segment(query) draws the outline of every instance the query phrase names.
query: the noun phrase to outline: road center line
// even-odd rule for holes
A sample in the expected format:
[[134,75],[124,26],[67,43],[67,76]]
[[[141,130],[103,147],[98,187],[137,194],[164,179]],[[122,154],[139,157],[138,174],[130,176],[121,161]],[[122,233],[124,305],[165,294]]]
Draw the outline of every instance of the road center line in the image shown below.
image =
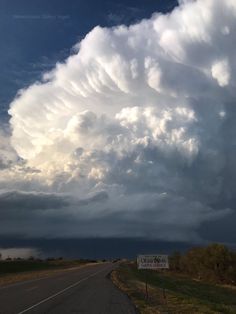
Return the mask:
[[74,287],[78,285],[82,282],[87,280],[92,277],[93,277],[99,273],[103,272],[105,270],[110,267],[106,267],[103,269],[98,271],[93,274],[86,277],[67,287],[60,291],[52,295],[47,298],[44,299],[28,308],[18,313],[18,314],[22,314],[27,312],[32,309],[37,307],[38,306],[52,299],[57,296]]

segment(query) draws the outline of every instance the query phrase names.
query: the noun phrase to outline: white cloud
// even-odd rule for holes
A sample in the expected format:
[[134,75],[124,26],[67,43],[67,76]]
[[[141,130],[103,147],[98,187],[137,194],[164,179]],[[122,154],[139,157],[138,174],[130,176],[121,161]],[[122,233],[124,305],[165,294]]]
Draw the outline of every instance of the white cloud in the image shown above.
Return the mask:
[[230,74],[229,65],[227,60],[221,60],[223,61],[219,61],[213,64],[212,69],[212,77],[218,81],[219,86],[224,87],[228,85],[230,81]]
[[[184,239],[189,232],[196,238],[195,230],[202,222],[226,215],[231,211],[226,209],[234,194],[235,168],[234,134],[236,130],[234,119],[236,115],[234,107],[235,98],[236,48],[234,41],[236,26],[236,6],[233,0],[199,0],[195,1],[181,1],[181,5],[166,16],[159,13],[130,27],[122,26],[111,28],[95,27],[75,48],[75,53],[62,64],[58,64],[54,70],[44,75],[43,82],[37,82],[21,92],[11,104],[10,109],[12,133],[11,141],[20,158],[24,159],[24,164],[16,164],[11,171],[5,170],[1,185],[8,181],[12,190],[16,181],[21,189],[65,193],[69,193],[79,198],[105,190],[110,200],[93,207],[84,214],[92,224],[96,234],[109,235],[138,235],[164,238],[169,231],[170,238]],[[81,211],[73,204],[66,212],[80,219]],[[168,198],[163,209],[159,210],[160,201],[156,196],[167,192]],[[83,231],[76,231],[72,228],[64,233],[76,232],[80,235],[84,235]],[[133,209],[132,201],[138,203],[137,210]],[[146,223],[142,228],[142,219],[145,215]],[[99,214],[102,218],[95,223]],[[148,209],[149,202],[154,204]],[[90,235],[94,232],[87,228]],[[132,224],[129,232],[127,226]],[[157,225],[160,232],[156,233]]]

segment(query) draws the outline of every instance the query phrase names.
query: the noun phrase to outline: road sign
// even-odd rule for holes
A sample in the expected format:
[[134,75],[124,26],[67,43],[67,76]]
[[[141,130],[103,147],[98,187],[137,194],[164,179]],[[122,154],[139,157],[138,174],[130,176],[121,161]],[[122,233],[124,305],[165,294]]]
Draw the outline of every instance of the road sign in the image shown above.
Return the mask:
[[137,261],[138,269],[168,269],[169,267],[168,256],[166,255],[140,255],[137,257]]

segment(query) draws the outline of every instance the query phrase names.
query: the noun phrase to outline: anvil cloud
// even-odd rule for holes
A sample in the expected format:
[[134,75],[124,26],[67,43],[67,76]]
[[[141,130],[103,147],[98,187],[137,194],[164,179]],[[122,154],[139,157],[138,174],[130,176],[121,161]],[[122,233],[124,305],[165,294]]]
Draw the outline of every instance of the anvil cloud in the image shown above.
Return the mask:
[[[123,25],[111,28],[96,27],[79,43],[75,45],[73,54],[63,63],[58,63],[53,71],[44,74],[42,82],[38,82],[21,91],[10,106],[11,144],[15,151],[17,161],[4,164],[0,186],[7,183],[9,189],[15,190],[17,185],[21,191],[15,197],[22,197],[22,193],[45,193],[47,201],[51,194],[50,208],[43,209],[41,214],[29,209],[27,214],[31,223],[38,221],[36,228],[24,227],[24,233],[57,236],[58,229],[62,236],[135,236],[174,240],[199,240],[200,236],[197,231],[201,224],[223,218],[234,213],[234,194],[236,175],[236,127],[235,90],[236,74],[236,3],[232,0],[198,0],[194,1],[181,1],[178,7],[168,14],[155,13],[151,18],[128,27]],[[20,233],[23,228],[15,223],[21,212],[14,209],[14,231]],[[58,207],[52,202],[60,199],[66,197],[66,205],[63,200]],[[43,231],[40,227],[40,222],[46,227]],[[4,210],[5,220],[8,213]]]

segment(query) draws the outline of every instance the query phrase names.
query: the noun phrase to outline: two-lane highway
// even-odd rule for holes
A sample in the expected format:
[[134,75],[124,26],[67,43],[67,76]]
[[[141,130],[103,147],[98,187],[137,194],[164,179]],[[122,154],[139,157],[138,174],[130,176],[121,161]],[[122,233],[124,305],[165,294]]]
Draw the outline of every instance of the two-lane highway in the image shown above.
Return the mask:
[[108,262],[103,264],[91,265],[81,268],[71,270],[67,270],[55,275],[49,277],[23,282],[0,288],[0,314],[11,314],[36,313],[40,314],[44,313],[57,314],[77,313],[90,314],[134,314],[136,312],[128,297],[118,290],[109,279],[108,275],[117,265]]

